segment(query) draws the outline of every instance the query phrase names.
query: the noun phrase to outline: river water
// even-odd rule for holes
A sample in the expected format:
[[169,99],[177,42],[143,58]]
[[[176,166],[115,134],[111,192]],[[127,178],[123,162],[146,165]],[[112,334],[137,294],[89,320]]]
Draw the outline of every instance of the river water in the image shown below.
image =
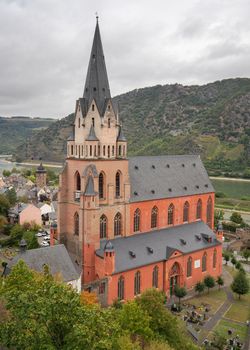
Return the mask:
[[10,170],[15,167],[18,168],[18,167],[20,168],[24,167],[16,164],[16,163],[8,161],[1,159],[0,160],[0,175],[2,174],[3,170]]

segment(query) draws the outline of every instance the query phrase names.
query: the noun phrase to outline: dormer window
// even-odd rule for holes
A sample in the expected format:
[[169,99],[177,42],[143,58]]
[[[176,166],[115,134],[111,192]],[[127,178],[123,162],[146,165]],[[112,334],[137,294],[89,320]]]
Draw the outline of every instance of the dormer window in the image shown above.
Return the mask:
[[95,86],[93,89],[94,92],[97,90]]
[[81,121],[79,117],[78,122],[78,127],[79,129],[81,125],[80,124]]
[[110,105],[108,105],[108,110],[110,110]]
[[92,105],[92,111],[96,110],[95,109],[95,105],[93,103]]
[[92,118],[92,125],[94,128],[95,124],[95,120],[96,119]]
[[108,128],[112,127],[111,126],[111,122],[109,117],[108,122]]

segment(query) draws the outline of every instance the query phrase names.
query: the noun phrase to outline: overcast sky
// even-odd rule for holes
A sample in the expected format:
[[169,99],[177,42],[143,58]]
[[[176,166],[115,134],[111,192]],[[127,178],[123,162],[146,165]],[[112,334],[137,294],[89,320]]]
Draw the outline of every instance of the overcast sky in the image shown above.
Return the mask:
[[95,12],[98,12],[101,32],[112,96],[137,88],[159,84],[177,83],[188,84],[202,84],[222,79],[236,77],[250,77],[250,0],[98,0],[0,0],[0,116],[21,115],[60,118],[74,111],[75,100],[82,95],[95,26]]

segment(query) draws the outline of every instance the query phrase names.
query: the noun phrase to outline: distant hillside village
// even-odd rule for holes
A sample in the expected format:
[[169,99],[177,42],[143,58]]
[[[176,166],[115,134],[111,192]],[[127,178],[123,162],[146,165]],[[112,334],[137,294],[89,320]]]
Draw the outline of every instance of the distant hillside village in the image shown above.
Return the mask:
[[[46,170],[42,163],[34,170],[26,169],[18,170],[14,168],[10,171],[4,170],[3,175],[0,179],[0,245],[5,249],[2,253],[2,257],[7,263],[6,267],[2,274],[6,275],[10,272],[12,267],[22,258],[31,268],[42,272],[44,264],[48,264],[53,275],[62,274],[64,281],[73,285],[80,291],[79,279],[80,275],[76,270],[66,250],[63,245],[58,244],[57,227],[57,206],[58,184],[58,176],[52,170]],[[19,251],[17,255],[12,248],[19,245]],[[53,249],[54,244],[58,245]],[[0,262],[1,260],[1,251],[0,253]]]

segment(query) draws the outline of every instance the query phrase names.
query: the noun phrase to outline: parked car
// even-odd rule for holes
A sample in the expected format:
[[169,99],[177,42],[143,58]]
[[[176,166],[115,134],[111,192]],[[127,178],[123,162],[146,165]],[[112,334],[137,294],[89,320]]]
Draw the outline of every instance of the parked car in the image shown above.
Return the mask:
[[46,247],[50,245],[49,242],[44,240],[44,241],[41,242],[41,246]]

